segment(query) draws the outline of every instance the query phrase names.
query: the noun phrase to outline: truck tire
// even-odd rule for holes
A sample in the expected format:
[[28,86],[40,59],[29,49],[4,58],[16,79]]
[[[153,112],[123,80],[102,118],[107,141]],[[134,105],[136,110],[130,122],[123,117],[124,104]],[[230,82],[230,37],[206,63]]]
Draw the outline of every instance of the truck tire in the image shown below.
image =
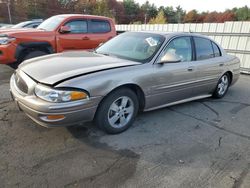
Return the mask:
[[47,52],[36,50],[38,51],[33,51],[29,53],[24,57],[22,61],[23,61],[33,58],[45,55],[48,55],[48,53],[45,53]]
[[20,64],[24,61],[29,59],[45,55],[47,55],[49,54],[43,51],[40,51],[36,50],[38,51],[33,51],[29,53],[25,56],[24,57],[23,59],[19,60],[16,62],[9,64],[10,67],[14,69],[17,69],[19,65]]

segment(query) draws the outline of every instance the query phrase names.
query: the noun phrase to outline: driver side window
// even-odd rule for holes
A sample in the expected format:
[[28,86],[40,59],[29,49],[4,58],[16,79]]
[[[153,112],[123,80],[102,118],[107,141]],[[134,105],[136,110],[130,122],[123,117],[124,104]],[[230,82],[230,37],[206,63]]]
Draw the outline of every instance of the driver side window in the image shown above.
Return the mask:
[[162,53],[160,58],[161,58],[167,54],[169,53],[172,54],[177,57],[182,61],[180,62],[185,62],[192,61],[192,48],[191,41],[190,37],[179,37],[177,38],[172,40],[167,46]]
[[70,33],[72,34],[76,34],[87,33],[88,29],[87,25],[87,21],[85,20],[73,20],[68,22],[64,25],[69,27],[71,31]]

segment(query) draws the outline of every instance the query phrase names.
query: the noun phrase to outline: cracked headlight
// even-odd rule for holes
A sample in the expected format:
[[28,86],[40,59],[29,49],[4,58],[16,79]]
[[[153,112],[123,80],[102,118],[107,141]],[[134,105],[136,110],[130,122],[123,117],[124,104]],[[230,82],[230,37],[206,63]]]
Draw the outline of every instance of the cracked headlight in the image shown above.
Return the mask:
[[14,37],[10,37],[6,36],[7,37],[0,37],[0,45],[4,45],[8,44],[13,41],[16,40]]
[[57,103],[64,102],[76,101],[79,100],[88,99],[89,97],[87,93],[83,91],[77,90],[70,88],[59,89],[55,89],[39,84],[35,87],[35,92],[36,96],[46,101],[51,102]]

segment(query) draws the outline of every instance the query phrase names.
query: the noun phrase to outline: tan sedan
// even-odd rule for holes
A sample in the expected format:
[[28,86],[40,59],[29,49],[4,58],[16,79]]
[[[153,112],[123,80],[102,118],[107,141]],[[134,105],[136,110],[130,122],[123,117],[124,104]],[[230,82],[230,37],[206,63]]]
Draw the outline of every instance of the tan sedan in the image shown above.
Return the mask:
[[12,96],[21,110],[40,125],[48,127],[67,126],[94,120],[97,126],[109,133],[119,133],[130,127],[134,121],[138,111],[147,111],[212,96],[219,99],[224,96],[228,90],[229,86],[235,83],[239,77],[240,71],[240,64],[239,59],[226,53],[217,43],[204,36],[186,33],[159,33],[137,32],[128,32],[118,36],[102,45],[93,52],[69,52],[41,57],[29,60],[19,66],[16,72],[12,75],[10,84]]

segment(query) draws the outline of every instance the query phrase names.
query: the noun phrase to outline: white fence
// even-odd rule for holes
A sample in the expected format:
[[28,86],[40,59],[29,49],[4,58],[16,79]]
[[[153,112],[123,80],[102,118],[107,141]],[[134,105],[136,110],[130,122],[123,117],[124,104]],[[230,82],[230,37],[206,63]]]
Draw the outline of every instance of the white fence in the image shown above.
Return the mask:
[[240,58],[241,62],[241,70],[246,73],[250,73],[250,21],[248,22],[236,22],[214,23],[197,23],[177,24],[159,24],[151,25],[147,24],[137,25],[116,25],[116,29],[119,31],[154,31],[175,32],[191,32],[204,34],[209,36],[220,44],[221,44],[224,49],[229,53],[235,55]]

